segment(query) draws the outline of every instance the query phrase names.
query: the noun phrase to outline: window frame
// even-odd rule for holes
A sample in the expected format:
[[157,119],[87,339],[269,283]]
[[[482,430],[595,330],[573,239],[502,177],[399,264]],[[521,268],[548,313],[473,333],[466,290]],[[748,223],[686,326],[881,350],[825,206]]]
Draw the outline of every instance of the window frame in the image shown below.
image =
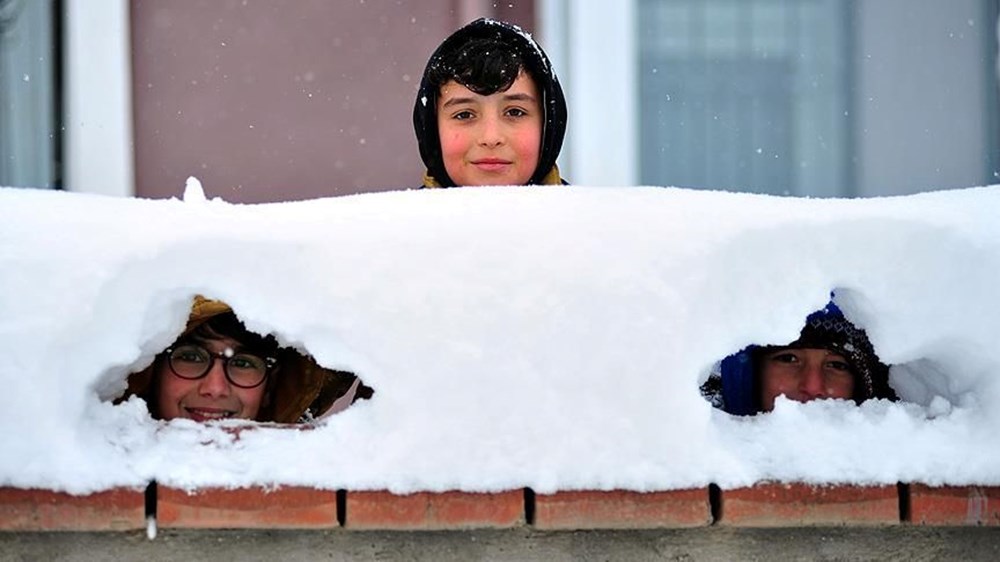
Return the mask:
[[129,0],[64,0],[63,41],[64,159],[64,187],[71,191],[118,196],[132,196],[135,192],[133,143],[130,20]]

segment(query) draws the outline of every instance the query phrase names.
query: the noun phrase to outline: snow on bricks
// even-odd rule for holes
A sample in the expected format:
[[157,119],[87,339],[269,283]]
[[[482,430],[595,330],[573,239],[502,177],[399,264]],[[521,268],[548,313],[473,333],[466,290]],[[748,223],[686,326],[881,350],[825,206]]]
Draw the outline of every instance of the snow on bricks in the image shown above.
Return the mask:
[[[19,273],[0,277],[3,323],[0,417],[7,455],[0,455],[0,483],[25,489],[112,490],[156,480],[196,494],[162,489],[156,510],[161,526],[323,526],[421,528],[544,525],[546,504],[522,488],[592,490],[603,488],[681,490],[714,481],[711,512],[722,525],[935,524],[921,510],[920,487],[911,506],[907,482],[995,485],[1000,466],[996,334],[1000,329],[1000,225],[1000,186],[870,200],[813,200],[658,188],[414,191],[246,207],[218,201],[148,201],[0,189],[0,269]],[[197,293],[227,301],[249,328],[309,353],[326,367],[349,369],[377,389],[375,397],[299,432],[268,426],[233,434],[233,421],[157,420],[138,396],[119,402],[130,374],[147,368],[180,333]],[[780,400],[771,413],[744,418],[713,410],[696,389],[715,363],[749,344],[779,344],[795,339],[807,314],[828,303],[832,291],[844,314],[868,331],[881,359],[890,364],[899,401]],[[3,508],[8,528],[18,513],[72,508],[76,499],[20,499],[8,493]],[[993,491],[974,496],[954,498],[963,521],[990,522]],[[595,521],[606,507],[612,515],[621,496],[583,502]],[[261,486],[305,486],[287,503]],[[837,483],[842,487],[764,484],[741,490],[740,486],[773,481]],[[497,494],[426,494],[426,490],[516,490]],[[34,424],[39,412],[59,412]],[[853,489],[876,481],[890,486]]]

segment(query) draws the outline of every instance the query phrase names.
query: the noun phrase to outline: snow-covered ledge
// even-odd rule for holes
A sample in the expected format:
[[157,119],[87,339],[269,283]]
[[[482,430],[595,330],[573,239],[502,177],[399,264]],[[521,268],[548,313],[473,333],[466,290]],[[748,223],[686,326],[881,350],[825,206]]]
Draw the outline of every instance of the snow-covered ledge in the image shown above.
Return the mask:
[[[554,187],[411,191],[256,206],[231,205],[218,200],[154,201],[0,188],[0,431],[4,436],[0,485],[84,492],[156,481],[175,487],[281,484],[352,489],[497,491],[529,486],[540,494],[562,489],[662,490],[718,484],[726,489],[768,479],[867,484],[905,482],[997,484],[1000,479],[1000,384],[996,334],[1000,334],[1000,188],[993,187],[870,200],[811,200],[660,188]],[[153,421],[139,399],[112,406],[128,372],[143,367],[179,333],[195,293],[227,300],[251,328],[306,350],[328,367],[355,371],[377,392],[311,432],[265,427],[236,434],[219,426]],[[772,414],[739,419],[710,408],[697,389],[714,362],[750,343],[782,343],[795,338],[806,314],[825,305],[832,289],[848,317],[866,328],[905,403],[781,402]]]

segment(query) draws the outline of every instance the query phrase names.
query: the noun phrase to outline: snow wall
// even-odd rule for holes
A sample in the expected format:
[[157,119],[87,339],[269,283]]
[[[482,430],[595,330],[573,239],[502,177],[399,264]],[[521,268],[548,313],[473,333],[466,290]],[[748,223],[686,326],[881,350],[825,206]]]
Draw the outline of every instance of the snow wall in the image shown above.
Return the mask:
[[[291,484],[323,488],[493,491],[528,486],[541,493],[562,489],[663,490],[717,483],[726,488],[767,480],[868,484],[902,482],[1000,485],[1000,187],[991,187],[869,200],[816,200],[659,188],[536,187],[409,191],[254,206],[193,199],[155,201],[0,188],[0,485],[86,492],[156,480],[180,487]],[[356,372],[377,394],[309,430],[269,427],[233,432],[232,425],[153,421],[139,398],[114,406],[129,373],[147,366],[180,332],[195,293],[227,301],[251,329],[312,354],[323,366]],[[795,339],[807,314],[825,305],[832,291],[847,317],[867,330],[882,360],[893,365],[891,381],[903,401],[793,403],[782,399],[771,414],[737,419],[709,406],[697,389],[717,361],[750,343],[779,344]]]

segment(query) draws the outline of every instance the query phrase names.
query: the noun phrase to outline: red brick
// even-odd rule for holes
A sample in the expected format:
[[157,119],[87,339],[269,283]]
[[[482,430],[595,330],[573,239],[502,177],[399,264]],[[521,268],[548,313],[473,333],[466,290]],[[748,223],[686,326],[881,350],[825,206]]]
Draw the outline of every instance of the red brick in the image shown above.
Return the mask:
[[911,484],[910,489],[910,519],[914,524],[929,525],[956,526],[970,525],[1000,526],[1000,487],[958,486],[931,487],[923,484]]
[[191,492],[159,485],[157,492],[157,523],[159,527],[208,528],[329,528],[338,526],[336,499],[336,492],[303,487],[224,489],[217,488],[201,489]]
[[534,526],[540,529],[627,529],[706,526],[711,522],[711,517],[708,488],[643,493],[619,490],[611,491],[566,491],[548,495],[539,494],[535,496]]
[[48,490],[7,488],[0,488],[0,529],[8,531],[96,531],[140,529],[145,527],[145,499],[143,490],[116,489],[80,496]]
[[800,483],[785,484],[777,483],[763,483],[752,487],[721,491],[720,525],[759,527],[776,527],[838,525],[881,525],[898,524],[900,520],[898,494],[896,485],[873,487],[839,486],[817,486]]
[[497,493],[472,493],[453,491],[438,493],[423,492],[405,495],[396,495],[386,491],[348,491],[346,495],[345,527],[363,529],[419,530],[487,528],[507,528],[524,524],[524,493],[522,489]]

